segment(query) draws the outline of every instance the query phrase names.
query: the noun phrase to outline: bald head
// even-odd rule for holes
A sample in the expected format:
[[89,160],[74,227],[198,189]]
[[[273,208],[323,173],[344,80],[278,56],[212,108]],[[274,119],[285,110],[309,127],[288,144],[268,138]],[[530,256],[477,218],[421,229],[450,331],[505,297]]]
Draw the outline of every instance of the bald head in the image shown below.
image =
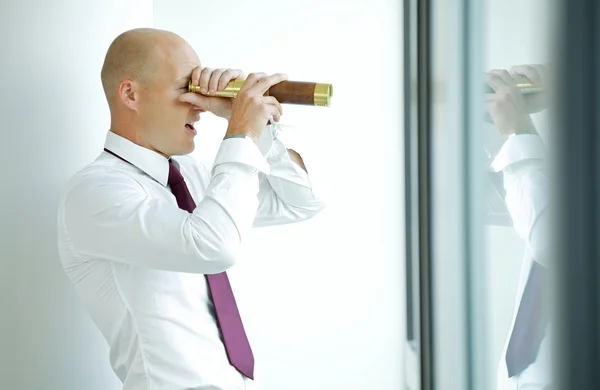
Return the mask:
[[111,106],[117,95],[119,84],[126,78],[144,85],[150,82],[159,68],[169,49],[176,44],[187,44],[181,37],[168,31],[146,28],[141,28],[127,31],[118,36],[112,43],[107,52],[101,73],[102,84],[108,101]]
[[109,47],[101,73],[102,81],[111,114],[111,131],[141,146],[166,156],[189,154],[194,148],[194,133],[185,125],[198,116],[192,104],[180,100],[181,96],[188,93],[188,84],[193,70],[201,67],[197,53],[193,49],[182,37],[168,31],[144,28],[127,31],[117,37]]

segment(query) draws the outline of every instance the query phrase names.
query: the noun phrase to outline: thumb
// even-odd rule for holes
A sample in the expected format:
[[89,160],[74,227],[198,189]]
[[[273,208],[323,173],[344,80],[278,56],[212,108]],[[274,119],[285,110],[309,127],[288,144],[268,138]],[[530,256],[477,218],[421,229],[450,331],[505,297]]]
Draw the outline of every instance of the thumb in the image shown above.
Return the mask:
[[191,104],[196,106],[206,111],[209,111],[210,105],[209,98],[195,93],[185,93],[179,97],[179,101]]

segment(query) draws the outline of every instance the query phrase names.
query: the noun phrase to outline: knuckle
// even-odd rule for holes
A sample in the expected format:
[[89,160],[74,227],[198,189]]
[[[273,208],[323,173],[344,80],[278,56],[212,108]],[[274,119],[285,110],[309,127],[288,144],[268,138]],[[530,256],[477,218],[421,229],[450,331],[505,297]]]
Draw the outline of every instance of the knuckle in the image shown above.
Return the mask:
[[214,69],[208,68],[204,68],[202,71],[201,75],[203,78],[207,78],[212,74],[213,70]]

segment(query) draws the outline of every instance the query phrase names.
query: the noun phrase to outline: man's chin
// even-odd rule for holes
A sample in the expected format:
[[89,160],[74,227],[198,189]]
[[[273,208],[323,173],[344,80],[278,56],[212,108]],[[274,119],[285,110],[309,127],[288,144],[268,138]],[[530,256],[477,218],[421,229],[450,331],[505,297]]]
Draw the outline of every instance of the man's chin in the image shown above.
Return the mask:
[[179,156],[186,155],[192,153],[195,149],[195,144],[193,141],[187,145],[186,146],[179,149],[172,153],[173,156]]

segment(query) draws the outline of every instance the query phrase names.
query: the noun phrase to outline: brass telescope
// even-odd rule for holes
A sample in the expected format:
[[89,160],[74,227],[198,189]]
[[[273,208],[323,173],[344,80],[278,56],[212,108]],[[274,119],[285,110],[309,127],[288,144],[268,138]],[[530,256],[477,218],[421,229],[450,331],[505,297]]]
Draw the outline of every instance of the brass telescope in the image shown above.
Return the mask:
[[[543,87],[534,85],[532,83],[529,79],[523,76],[512,76],[515,83],[520,92],[525,95],[530,94],[539,93],[544,91]],[[494,93],[494,90],[490,86],[486,84],[485,89],[485,93]]]
[[[327,107],[330,105],[332,94],[332,85],[328,84],[311,82],[291,81],[282,81],[269,89],[264,96],[273,96],[281,103],[304,105],[310,105]],[[238,93],[245,81],[244,79],[236,79],[229,82],[224,89],[210,95],[219,97],[236,98]],[[200,87],[192,85],[191,79],[187,87],[189,92],[201,94]]]

